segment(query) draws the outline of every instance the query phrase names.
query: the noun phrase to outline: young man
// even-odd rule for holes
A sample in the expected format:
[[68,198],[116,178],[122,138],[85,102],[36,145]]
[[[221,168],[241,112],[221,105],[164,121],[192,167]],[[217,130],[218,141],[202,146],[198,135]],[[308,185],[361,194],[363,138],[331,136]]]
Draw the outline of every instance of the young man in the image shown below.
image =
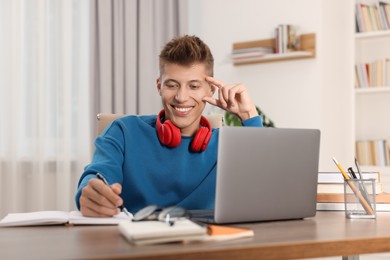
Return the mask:
[[[215,187],[217,159],[218,129],[212,129],[206,119],[201,116],[207,102],[235,114],[241,119],[243,126],[262,126],[261,120],[245,86],[241,84],[227,85],[213,77],[213,57],[207,45],[195,36],[176,37],[166,45],[160,55],[160,76],[157,80],[157,90],[162,99],[163,109],[157,116],[126,116],[115,121],[95,140],[96,150],[92,161],[86,168],[80,179],[76,199],[76,204],[84,216],[101,217],[113,216],[119,212],[118,206],[123,205],[133,213],[146,206],[153,204],[163,207],[175,205],[190,209],[210,209],[214,207]],[[107,185],[95,176],[100,172],[111,186]],[[218,99],[213,99],[213,93],[218,90]]]

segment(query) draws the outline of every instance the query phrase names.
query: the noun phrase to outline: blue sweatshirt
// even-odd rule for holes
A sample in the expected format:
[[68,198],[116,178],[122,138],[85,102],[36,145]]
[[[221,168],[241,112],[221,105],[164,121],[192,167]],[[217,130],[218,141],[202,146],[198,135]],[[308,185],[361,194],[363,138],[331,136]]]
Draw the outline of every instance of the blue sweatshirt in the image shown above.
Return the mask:
[[[173,149],[161,144],[158,138],[156,128],[156,115],[151,116],[128,116],[115,120],[95,141],[96,149],[91,163],[85,167],[84,172],[80,178],[75,200],[78,208],[80,208],[79,200],[82,188],[87,185],[89,180],[96,177],[97,172],[103,174],[109,184],[119,183],[123,186],[121,196],[127,209],[133,213],[146,206],[154,204],[162,207],[176,205],[189,209],[214,209],[218,139],[219,129],[213,129],[212,137],[205,151],[199,153],[190,151],[190,145],[193,137],[182,136],[181,144]],[[241,122],[243,126],[262,126],[261,118],[258,116]]]

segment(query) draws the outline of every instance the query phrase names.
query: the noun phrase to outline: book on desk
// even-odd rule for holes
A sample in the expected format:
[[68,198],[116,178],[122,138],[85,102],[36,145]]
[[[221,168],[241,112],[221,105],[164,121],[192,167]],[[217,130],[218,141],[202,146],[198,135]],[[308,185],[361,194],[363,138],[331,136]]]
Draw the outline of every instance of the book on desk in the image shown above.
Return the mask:
[[119,223],[118,227],[121,234],[131,243],[137,245],[144,245],[165,243],[180,242],[184,243],[201,242],[222,241],[243,238],[254,237],[254,231],[250,229],[220,225],[216,225],[202,224],[194,222],[189,219],[178,219],[171,225],[162,221],[139,221],[135,222],[129,221],[123,221]]
[[[344,180],[342,175],[338,172],[319,172],[318,177],[317,202],[317,210],[331,210],[340,211],[345,210],[344,199]],[[362,172],[362,179],[375,179],[376,199],[376,211],[390,211],[390,194],[383,191],[381,180],[379,172]],[[349,196],[353,196],[352,194]]]

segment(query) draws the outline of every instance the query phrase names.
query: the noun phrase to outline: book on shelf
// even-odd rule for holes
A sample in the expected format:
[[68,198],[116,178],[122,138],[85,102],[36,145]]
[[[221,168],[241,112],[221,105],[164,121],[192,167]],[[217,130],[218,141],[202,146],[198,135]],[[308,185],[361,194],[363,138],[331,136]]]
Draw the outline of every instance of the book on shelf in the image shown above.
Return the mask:
[[390,28],[390,3],[388,2],[382,1],[378,1],[378,8],[379,16],[381,20],[381,22],[384,27],[383,29],[385,30],[389,30]]
[[121,221],[130,219],[126,214],[122,212],[114,216],[115,217],[101,218],[85,217],[78,211],[73,211],[69,212],[65,211],[36,211],[38,212],[18,213],[10,213],[5,216],[0,222],[0,227],[19,226],[27,226],[50,225],[61,225],[65,224],[82,225],[117,225]]
[[378,59],[371,62],[365,63],[357,63],[355,66],[355,75],[357,88],[378,87],[389,87],[390,85],[389,79],[390,79],[390,58],[385,58],[383,59]]
[[261,47],[249,47],[251,48],[247,48],[235,49],[233,50],[231,56],[233,62],[243,62],[255,60],[260,58],[264,56],[265,55],[274,53],[274,49],[273,48]]
[[300,44],[299,37],[297,31],[297,27],[293,25],[289,24],[281,24],[276,28],[275,29],[275,52],[278,53],[282,53],[291,52],[299,50],[299,46]]
[[357,27],[357,32],[368,32],[375,31],[386,30],[390,29],[390,3],[383,1],[377,1],[371,4],[360,2],[355,4],[355,15]]
[[356,155],[357,159],[361,165],[390,166],[390,140],[388,137],[387,139],[371,140],[357,140],[355,145]]

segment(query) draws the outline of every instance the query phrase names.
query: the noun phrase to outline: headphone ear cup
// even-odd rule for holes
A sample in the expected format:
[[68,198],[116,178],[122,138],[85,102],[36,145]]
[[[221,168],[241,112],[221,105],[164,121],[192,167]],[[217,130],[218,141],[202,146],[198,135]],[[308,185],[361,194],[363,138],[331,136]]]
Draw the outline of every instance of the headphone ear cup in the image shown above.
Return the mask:
[[195,152],[201,152],[205,150],[207,146],[211,136],[211,132],[208,128],[203,126],[204,127],[200,127],[192,141],[191,146],[191,150]]
[[157,129],[158,137],[160,141],[163,145],[167,145],[169,144],[171,139],[172,139],[172,133],[169,128],[170,127],[167,127],[163,124],[161,124]]
[[165,145],[166,145],[169,147],[176,147],[180,144],[181,140],[181,134],[180,129],[175,126],[170,120],[166,120],[163,125],[165,131],[167,135],[164,137],[166,138],[165,140],[167,141]]
[[163,123],[161,123],[161,117],[162,119],[165,115],[165,111],[163,110],[162,109],[158,115],[156,122],[156,128],[158,137],[160,142],[164,145],[170,147],[175,147],[179,145],[181,141],[181,136],[180,129],[179,129],[169,120],[167,120]]

